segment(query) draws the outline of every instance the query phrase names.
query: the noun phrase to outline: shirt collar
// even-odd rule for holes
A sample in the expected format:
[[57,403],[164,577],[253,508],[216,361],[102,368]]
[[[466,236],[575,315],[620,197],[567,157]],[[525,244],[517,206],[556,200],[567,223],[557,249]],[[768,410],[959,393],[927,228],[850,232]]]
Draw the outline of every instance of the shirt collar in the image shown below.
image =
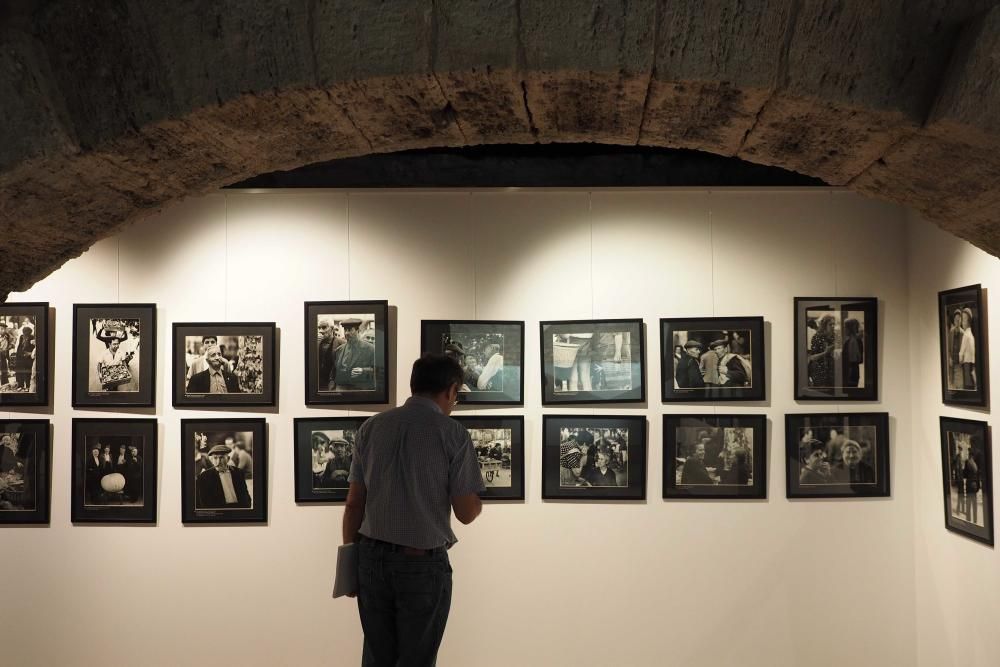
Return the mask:
[[208,368],[210,375],[214,375],[223,376],[222,368],[221,366],[217,369],[213,369],[210,367]]
[[430,409],[440,414],[444,414],[439,405],[429,398],[421,396],[411,396],[406,400],[405,405],[410,406],[414,405]]

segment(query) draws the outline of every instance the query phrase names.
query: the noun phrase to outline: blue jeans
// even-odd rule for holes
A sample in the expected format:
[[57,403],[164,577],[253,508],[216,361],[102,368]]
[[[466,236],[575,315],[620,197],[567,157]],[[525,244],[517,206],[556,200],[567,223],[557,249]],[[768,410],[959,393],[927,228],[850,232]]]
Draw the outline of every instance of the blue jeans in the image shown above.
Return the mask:
[[429,551],[428,555],[408,555],[390,545],[363,538],[359,544],[358,575],[359,589],[357,597],[360,617],[364,633],[363,667],[433,667],[449,614],[452,591],[452,571],[446,550],[442,548]]

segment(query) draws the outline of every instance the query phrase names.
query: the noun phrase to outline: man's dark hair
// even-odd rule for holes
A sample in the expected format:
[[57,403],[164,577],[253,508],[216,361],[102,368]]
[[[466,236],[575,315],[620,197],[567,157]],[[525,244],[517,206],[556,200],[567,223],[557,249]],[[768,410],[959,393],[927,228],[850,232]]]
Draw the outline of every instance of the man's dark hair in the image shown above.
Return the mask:
[[442,354],[427,353],[414,362],[411,373],[410,386],[412,394],[438,394],[448,389],[454,384],[462,384],[464,376],[464,372],[458,361],[452,357]]

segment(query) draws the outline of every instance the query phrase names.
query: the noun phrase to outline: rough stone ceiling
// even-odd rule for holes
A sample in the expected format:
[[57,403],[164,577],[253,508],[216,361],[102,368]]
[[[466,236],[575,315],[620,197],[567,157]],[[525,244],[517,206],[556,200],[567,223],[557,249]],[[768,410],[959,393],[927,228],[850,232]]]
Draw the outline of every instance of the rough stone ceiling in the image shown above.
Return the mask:
[[758,2],[506,0],[119,0],[106,2],[13,0],[0,8],[0,253],[17,260],[0,264],[0,295],[26,288],[99,240],[179,199],[204,193],[254,175],[342,157],[417,148],[506,143],[591,142],[695,149],[778,166],[912,207],[951,232],[994,254],[1000,254],[1000,9],[993,0],[762,0]]

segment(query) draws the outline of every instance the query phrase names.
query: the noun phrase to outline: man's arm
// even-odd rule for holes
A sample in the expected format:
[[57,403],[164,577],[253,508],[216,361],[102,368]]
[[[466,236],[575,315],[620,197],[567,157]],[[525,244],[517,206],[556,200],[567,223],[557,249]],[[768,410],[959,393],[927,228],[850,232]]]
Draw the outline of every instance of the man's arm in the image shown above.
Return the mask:
[[482,501],[478,494],[473,493],[452,497],[451,502],[456,518],[463,524],[469,524],[479,516],[482,510]]
[[356,542],[358,537],[358,532],[364,517],[366,497],[366,488],[363,483],[351,481],[345,505],[342,528],[343,543],[348,544]]

